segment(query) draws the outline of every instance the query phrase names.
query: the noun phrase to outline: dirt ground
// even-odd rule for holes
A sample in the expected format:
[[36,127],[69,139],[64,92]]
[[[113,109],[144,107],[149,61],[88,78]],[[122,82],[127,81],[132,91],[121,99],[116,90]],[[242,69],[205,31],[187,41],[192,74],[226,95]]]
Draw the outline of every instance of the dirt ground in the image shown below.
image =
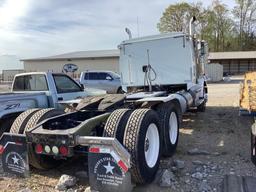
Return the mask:
[[[177,170],[173,170],[174,176],[172,187],[160,187],[157,180],[153,183],[149,185],[135,187],[134,191],[169,191],[177,192],[182,191],[186,192],[193,191],[218,191],[219,187],[224,175],[229,174],[256,176],[256,169],[250,160],[250,127],[252,122],[251,118],[238,116],[239,90],[240,77],[236,77],[230,82],[217,83],[208,85],[209,91],[209,99],[206,112],[202,113],[188,113],[184,115],[180,131],[180,135],[179,142],[176,154],[172,158],[160,160],[162,169],[171,168],[167,166],[174,160],[184,161],[184,168]],[[85,162],[86,157],[71,162],[67,162],[60,167],[50,171],[40,171],[32,169],[30,177],[25,179],[13,177],[7,177],[3,175],[0,178],[0,191],[17,191],[28,188],[32,191],[54,191],[59,178],[63,174],[68,174],[75,175],[76,171],[87,170]],[[75,189],[82,192],[88,185],[88,178],[80,179]],[[206,151],[209,154],[203,155],[189,155],[188,151],[195,148]],[[202,178],[195,177],[194,173],[198,173],[202,174]]]

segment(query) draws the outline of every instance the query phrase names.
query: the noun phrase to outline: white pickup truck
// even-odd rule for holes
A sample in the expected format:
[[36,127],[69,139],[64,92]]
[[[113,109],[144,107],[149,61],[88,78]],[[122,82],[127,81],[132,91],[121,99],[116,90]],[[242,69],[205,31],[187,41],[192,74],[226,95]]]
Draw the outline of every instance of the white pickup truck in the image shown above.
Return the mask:
[[60,103],[70,102],[72,100],[84,97],[89,95],[102,94],[103,92],[99,90],[97,91],[93,90],[84,90],[82,86],[65,74],[48,72],[33,72],[31,73],[24,73],[16,75],[13,82],[12,87],[12,91],[8,93],[0,93],[0,137],[3,132],[9,131],[10,127],[17,116],[21,113],[29,109],[36,108],[64,108]]

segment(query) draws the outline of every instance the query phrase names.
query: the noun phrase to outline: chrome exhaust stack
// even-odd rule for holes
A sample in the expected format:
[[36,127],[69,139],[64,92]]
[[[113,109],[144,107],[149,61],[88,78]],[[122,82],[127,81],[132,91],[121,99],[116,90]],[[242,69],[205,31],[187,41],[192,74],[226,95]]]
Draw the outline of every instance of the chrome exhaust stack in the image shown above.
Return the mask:
[[189,26],[189,36],[192,37],[194,36],[195,32],[195,28],[194,24],[196,20],[196,17],[194,16],[190,19]]

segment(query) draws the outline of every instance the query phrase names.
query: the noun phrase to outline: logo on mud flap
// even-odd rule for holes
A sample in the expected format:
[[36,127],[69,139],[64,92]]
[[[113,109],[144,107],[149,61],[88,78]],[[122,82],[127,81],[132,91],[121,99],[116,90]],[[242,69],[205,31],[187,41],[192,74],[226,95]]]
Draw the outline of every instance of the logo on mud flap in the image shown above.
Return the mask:
[[106,185],[118,186],[123,183],[123,179],[125,176],[124,172],[120,168],[112,157],[104,157],[100,159],[96,162],[96,163],[93,171],[96,176],[96,180],[99,182],[101,182],[101,184]]
[[107,165],[104,165],[104,166],[106,170],[106,174],[111,173],[113,176],[113,172],[114,166],[111,166],[110,162],[109,160]]
[[11,152],[6,155],[5,161],[7,168],[14,172],[17,172],[22,174],[24,173],[26,169],[26,165],[25,161],[19,153],[15,152]]

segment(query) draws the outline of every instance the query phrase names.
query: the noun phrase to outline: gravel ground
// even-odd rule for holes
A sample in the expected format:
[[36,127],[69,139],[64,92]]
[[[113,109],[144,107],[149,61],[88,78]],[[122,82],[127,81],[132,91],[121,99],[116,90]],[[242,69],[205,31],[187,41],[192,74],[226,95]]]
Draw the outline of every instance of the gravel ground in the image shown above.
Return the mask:
[[[217,191],[225,174],[230,174],[256,176],[256,169],[250,161],[250,127],[252,123],[251,118],[243,117],[238,117],[239,87],[239,83],[240,79],[236,77],[233,81],[226,83],[209,84],[209,101],[207,104],[207,109],[205,113],[188,113],[184,115],[180,131],[180,138],[177,153],[171,158],[161,159],[161,167],[154,183],[148,185],[135,187],[134,191],[164,191],[177,192],[182,191],[186,192],[193,191]],[[59,179],[62,174],[76,175],[76,171],[86,170],[86,165],[81,158],[77,160],[72,161],[76,163],[67,162],[57,169],[49,171],[40,171],[32,169],[30,177],[26,179],[4,176],[0,177],[0,191],[18,191],[24,189],[29,189],[32,191],[55,191],[54,187],[57,185]],[[88,185],[88,178],[81,178],[74,188],[78,191],[83,191]],[[163,188],[159,185],[168,186]]]

